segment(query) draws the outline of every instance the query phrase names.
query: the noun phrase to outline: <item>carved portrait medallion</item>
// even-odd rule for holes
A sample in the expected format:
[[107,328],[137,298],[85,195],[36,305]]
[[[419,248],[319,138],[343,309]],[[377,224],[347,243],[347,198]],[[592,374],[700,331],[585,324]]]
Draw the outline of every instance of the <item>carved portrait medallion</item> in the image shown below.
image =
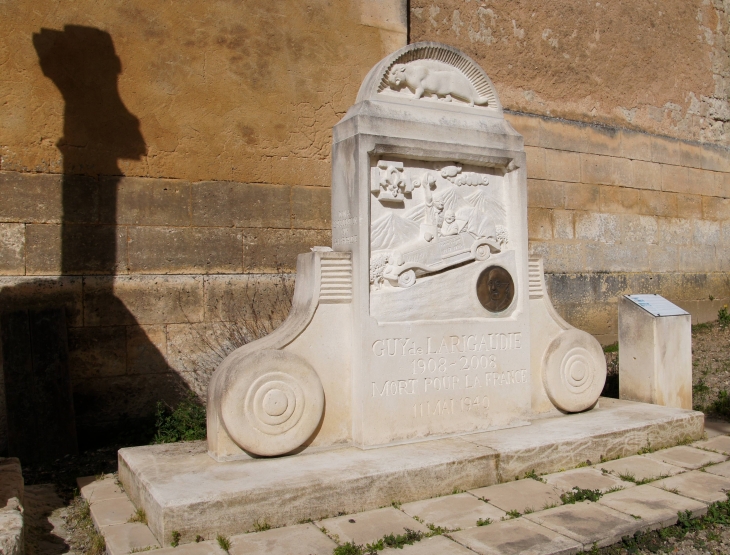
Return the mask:
[[514,282],[509,272],[501,266],[490,266],[481,273],[477,281],[477,295],[480,302],[488,311],[495,313],[501,312],[507,309],[510,305],[514,297]]

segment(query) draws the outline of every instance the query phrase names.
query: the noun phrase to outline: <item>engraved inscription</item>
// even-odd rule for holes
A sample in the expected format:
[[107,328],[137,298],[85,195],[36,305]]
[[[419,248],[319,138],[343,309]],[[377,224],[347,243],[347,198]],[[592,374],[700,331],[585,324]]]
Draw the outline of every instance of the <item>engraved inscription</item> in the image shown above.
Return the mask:
[[352,244],[356,243],[358,238],[357,229],[358,218],[351,215],[349,211],[339,211],[337,217],[332,223],[333,246]]
[[393,374],[391,379],[371,380],[371,398],[383,401],[396,398],[413,399],[412,409],[414,418],[453,416],[462,413],[470,413],[479,417],[486,417],[490,404],[490,395],[502,396],[505,391],[528,386],[529,376],[527,369],[523,367],[510,368],[503,365],[514,359],[514,355],[507,353],[523,350],[522,332],[500,332],[496,333],[428,336],[417,339],[409,337],[391,337],[374,340],[371,346],[373,356],[387,365],[387,372]]

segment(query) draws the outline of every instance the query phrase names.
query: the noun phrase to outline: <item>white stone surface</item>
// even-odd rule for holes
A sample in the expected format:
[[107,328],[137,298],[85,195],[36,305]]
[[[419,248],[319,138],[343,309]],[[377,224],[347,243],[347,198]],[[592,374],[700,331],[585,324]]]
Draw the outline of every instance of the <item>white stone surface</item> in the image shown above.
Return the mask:
[[[646,308],[623,295],[619,300],[619,397],[624,399],[688,409],[692,409],[692,372],[691,317],[688,313],[680,314],[671,311],[666,307],[662,310],[655,310],[653,305],[644,303]],[[655,316],[663,313],[675,314],[668,316]],[[669,304],[664,298],[653,296]]]

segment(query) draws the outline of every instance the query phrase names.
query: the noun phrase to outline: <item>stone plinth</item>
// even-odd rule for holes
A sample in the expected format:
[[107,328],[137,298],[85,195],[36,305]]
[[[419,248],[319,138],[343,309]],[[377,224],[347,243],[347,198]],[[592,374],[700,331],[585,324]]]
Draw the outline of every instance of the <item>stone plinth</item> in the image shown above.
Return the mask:
[[619,397],[624,399],[688,409],[692,408],[692,369],[691,318],[690,314],[658,295],[630,295],[619,298]]
[[594,462],[634,454],[644,447],[660,448],[703,436],[703,414],[693,411],[601,398],[598,408],[584,413],[540,419],[528,426],[367,450],[352,447],[306,450],[296,456],[216,462],[207,454],[204,442],[127,448],[119,451],[119,477],[132,502],[145,510],[150,527],[161,543],[168,543],[173,529],[182,533],[182,542],[192,542],[197,534],[210,538],[218,534],[231,535],[252,530],[257,521],[278,526],[382,507],[394,501],[405,503],[452,493],[454,489],[469,490],[523,477],[528,472],[548,473],[574,467],[588,460]]

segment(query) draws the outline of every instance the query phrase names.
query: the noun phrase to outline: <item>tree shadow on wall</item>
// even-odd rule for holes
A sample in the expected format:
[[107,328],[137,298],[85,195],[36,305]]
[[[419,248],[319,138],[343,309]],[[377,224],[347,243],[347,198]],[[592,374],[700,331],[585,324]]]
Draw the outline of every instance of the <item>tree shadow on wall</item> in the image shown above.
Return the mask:
[[[68,325],[70,370],[74,392],[74,410],[81,447],[112,442],[121,433],[128,433],[141,421],[148,425],[158,399],[173,403],[183,397],[188,389],[181,378],[170,369],[161,353],[140,328],[135,317],[114,294],[113,275],[127,272],[126,252],[127,228],[117,226],[117,191],[121,178],[120,160],[141,160],[147,148],[137,119],[125,106],[120,96],[117,82],[122,66],[109,33],[92,27],[68,25],[62,30],[43,29],[32,37],[42,71],[60,91],[65,102],[63,135],[56,144],[63,158],[61,242],[60,262],[51,244],[43,254],[60,265],[60,277],[24,281],[14,288],[4,288],[0,301],[3,311],[64,307]],[[130,353],[138,363],[130,369]],[[50,225],[37,227],[56,233]]]

